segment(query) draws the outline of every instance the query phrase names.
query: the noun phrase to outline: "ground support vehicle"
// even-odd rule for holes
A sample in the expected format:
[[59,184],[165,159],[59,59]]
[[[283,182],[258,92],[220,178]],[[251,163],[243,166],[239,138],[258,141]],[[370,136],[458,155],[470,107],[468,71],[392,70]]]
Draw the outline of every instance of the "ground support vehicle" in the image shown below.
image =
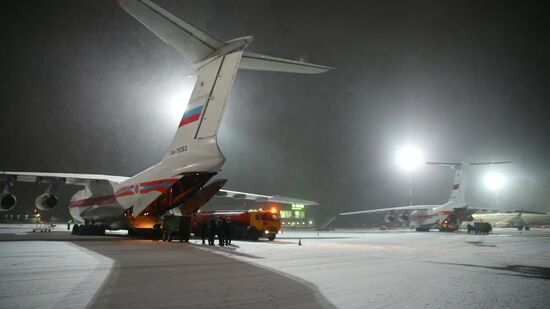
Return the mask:
[[32,231],[35,232],[51,232],[51,229],[55,227],[55,224],[48,223],[42,222],[37,222],[34,227]]
[[469,224],[467,225],[467,229],[468,233],[483,234],[487,234],[491,232],[492,231],[492,227],[490,223],[486,222],[474,222],[474,224]]
[[162,225],[162,241],[171,241],[176,238],[182,241],[189,242],[190,235],[191,229],[191,216],[182,216],[170,215],[164,217]]
[[218,224],[224,219],[229,222],[232,239],[238,239],[257,240],[261,237],[264,237],[271,241],[275,239],[277,234],[280,230],[281,226],[280,216],[276,210],[253,210],[207,211],[198,212],[192,215],[192,230],[195,236],[200,237],[202,232],[200,226],[203,222],[208,225],[213,220]]

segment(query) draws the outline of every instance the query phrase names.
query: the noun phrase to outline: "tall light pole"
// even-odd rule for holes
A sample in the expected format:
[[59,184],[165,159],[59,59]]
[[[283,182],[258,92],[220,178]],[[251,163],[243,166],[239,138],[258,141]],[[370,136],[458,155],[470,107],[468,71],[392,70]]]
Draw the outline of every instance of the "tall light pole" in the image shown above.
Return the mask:
[[409,180],[408,186],[409,192],[409,205],[413,206],[413,200],[412,177],[412,173],[420,167],[423,162],[423,155],[419,148],[412,146],[407,146],[400,149],[396,154],[396,163],[400,169],[407,173]]

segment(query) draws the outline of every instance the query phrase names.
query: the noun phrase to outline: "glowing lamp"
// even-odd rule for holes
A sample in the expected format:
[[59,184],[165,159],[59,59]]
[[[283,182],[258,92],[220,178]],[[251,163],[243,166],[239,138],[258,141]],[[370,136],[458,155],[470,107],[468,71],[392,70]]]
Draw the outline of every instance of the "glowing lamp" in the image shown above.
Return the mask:
[[503,175],[499,173],[493,172],[491,172],[485,176],[484,181],[485,185],[490,189],[495,191],[499,190],[503,187],[505,183],[505,179]]
[[399,168],[407,172],[411,172],[419,168],[423,161],[423,154],[417,147],[408,146],[399,150],[396,155],[396,162]]

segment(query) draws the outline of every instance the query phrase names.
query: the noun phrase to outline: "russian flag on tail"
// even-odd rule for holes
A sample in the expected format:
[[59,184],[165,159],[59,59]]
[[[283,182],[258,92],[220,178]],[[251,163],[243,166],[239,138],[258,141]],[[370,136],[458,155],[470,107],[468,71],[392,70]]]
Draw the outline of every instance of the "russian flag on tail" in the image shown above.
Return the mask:
[[203,107],[202,105],[193,108],[185,112],[180,122],[179,127],[181,127],[187,124],[191,123],[200,119],[201,114]]

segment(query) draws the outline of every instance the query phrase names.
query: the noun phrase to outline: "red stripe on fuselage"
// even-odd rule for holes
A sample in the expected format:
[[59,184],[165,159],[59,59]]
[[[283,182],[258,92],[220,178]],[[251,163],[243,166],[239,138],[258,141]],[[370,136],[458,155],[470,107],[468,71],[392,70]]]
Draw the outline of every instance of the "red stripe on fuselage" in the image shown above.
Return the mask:
[[116,202],[115,195],[111,194],[112,195],[107,195],[103,196],[88,198],[76,201],[73,201],[69,203],[69,208],[81,207],[101,205],[110,204]]
[[134,195],[134,192],[133,191],[130,191],[121,193],[115,195],[115,197],[122,197],[127,196]]
[[[69,208],[83,207],[94,206],[102,206],[112,204],[116,202],[115,198],[120,197],[128,196],[134,194],[134,192],[123,192],[123,193],[100,196],[82,199],[77,201],[73,201],[69,202]],[[179,179],[164,179],[141,183],[140,186],[145,186],[158,184],[165,183],[176,183]],[[164,193],[168,192],[170,188],[162,187],[159,187],[147,190],[142,190],[139,192],[144,194],[153,191]],[[138,185],[129,185],[120,189],[119,191],[133,187]],[[105,201],[102,200],[105,199]]]
[[161,180],[158,180],[147,182],[142,183],[139,185],[144,186],[154,185],[157,184],[166,183],[166,182],[174,184],[175,183],[179,180],[177,179],[165,179]]
[[155,191],[159,192],[164,193],[168,192],[170,188],[162,187],[158,187],[156,188],[144,190],[141,190],[140,193],[143,194],[148,193],[154,191]]

